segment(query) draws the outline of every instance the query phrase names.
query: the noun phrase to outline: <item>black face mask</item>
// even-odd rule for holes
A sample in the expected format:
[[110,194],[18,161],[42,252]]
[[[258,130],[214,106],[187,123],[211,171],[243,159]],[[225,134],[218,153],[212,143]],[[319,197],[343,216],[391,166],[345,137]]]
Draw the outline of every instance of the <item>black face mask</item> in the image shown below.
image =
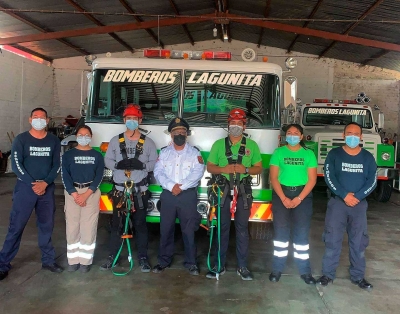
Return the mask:
[[175,135],[173,139],[173,141],[177,146],[181,146],[185,144],[186,140],[186,136],[182,135]]

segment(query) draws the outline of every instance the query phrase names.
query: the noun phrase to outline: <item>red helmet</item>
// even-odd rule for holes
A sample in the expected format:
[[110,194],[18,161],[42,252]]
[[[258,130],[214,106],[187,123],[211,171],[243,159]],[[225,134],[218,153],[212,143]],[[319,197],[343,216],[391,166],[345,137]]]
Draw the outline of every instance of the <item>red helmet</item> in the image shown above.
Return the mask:
[[238,108],[236,109],[232,109],[229,113],[228,118],[228,122],[232,121],[233,120],[241,120],[245,124],[247,120],[246,118],[246,114],[244,110]]
[[133,104],[128,104],[123,113],[123,117],[130,116],[135,116],[139,118],[142,118],[143,116],[143,114],[139,105]]

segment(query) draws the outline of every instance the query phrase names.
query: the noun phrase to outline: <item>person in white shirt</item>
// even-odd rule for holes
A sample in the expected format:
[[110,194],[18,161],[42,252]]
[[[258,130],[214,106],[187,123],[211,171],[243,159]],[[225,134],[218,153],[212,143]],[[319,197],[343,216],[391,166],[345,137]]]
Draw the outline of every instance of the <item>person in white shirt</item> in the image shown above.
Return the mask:
[[199,270],[196,260],[197,253],[195,239],[195,233],[199,228],[201,220],[201,216],[197,211],[197,189],[199,182],[203,175],[205,170],[204,162],[199,150],[186,142],[189,131],[189,125],[183,118],[175,118],[170,123],[167,131],[171,133],[172,143],[168,146],[162,149],[154,169],[154,176],[163,188],[160,198],[161,203],[160,214],[160,233],[161,235],[158,259],[158,263],[153,269],[153,273],[160,273],[171,264],[174,251],[174,242],[175,220],[179,219],[183,237],[185,254],[184,265],[189,271],[190,275],[199,275]]

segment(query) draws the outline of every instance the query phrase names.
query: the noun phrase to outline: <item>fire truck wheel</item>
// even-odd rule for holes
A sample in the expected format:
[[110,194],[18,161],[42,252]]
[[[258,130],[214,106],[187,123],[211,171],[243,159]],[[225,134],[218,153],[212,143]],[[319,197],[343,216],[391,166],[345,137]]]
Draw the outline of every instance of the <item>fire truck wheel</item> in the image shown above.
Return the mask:
[[273,237],[272,236],[272,223],[270,222],[249,222],[249,234],[251,239],[258,240],[268,240]]
[[390,199],[392,191],[392,185],[390,181],[378,181],[377,186],[373,193],[374,199],[380,202],[388,202]]

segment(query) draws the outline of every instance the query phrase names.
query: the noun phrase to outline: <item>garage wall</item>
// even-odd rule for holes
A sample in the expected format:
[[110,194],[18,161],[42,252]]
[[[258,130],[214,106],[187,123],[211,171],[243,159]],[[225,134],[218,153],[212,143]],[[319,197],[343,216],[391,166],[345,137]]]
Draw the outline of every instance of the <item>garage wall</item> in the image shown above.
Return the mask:
[[[400,102],[399,93],[400,72],[368,66],[362,67],[352,63],[330,59],[319,59],[315,56],[299,53],[290,54],[298,59],[298,66],[290,73],[298,78],[298,96],[305,103],[311,102],[315,98],[326,98],[353,99],[363,90],[372,100],[372,104],[378,104],[386,116],[386,122],[385,129],[391,133],[399,133],[399,115],[398,110]],[[53,64],[56,70],[56,75],[61,111],[75,115],[80,106],[80,73],[82,69],[89,69],[83,57],[56,59]],[[285,50],[263,46],[259,48],[254,44],[236,41],[229,43],[224,43],[219,40],[214,40],[197,43],[193,46],[186,44],[167,46],[166,49],[187,50],[223,50],[232,52],[234,60],[241,61],[241,52],[248,47],[252,48],[258,53],[258,61],[261,61],[263,56],[268,56],[268,62],[280,64],[284,69],[284,62],[287,57]],[[141,57],[143,52],[139,51],[133,54],[129,52],[112,53],[112,57]]]
[[13,132],[16,137],[21,132],[29,129],[30,127],[28,120],[31,110],[36,107],[44,107],[50,115],[52,113],[53,93],[53,68],[45,65],[34,62],[3,50],[0,56],[0,150],[3,152],[9,151],[11,147],[7,134]]

